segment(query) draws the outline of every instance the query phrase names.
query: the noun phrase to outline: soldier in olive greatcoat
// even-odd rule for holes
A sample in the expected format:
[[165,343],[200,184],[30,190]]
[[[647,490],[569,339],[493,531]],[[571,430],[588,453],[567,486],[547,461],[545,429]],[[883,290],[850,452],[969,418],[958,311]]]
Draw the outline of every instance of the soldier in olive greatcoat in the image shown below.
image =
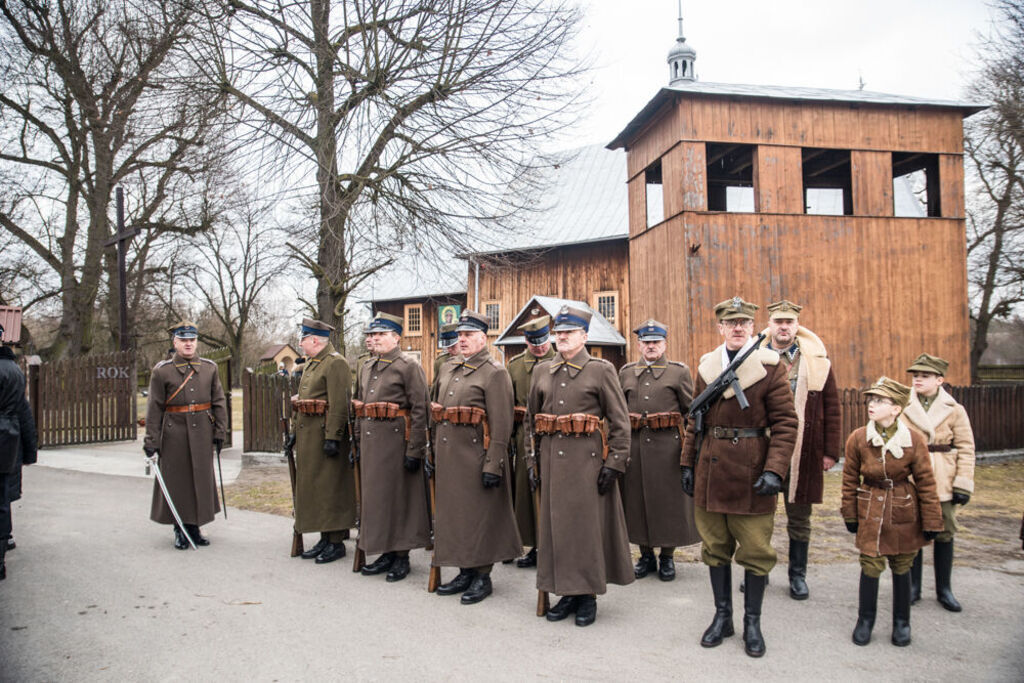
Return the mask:
[[[622,479],[622,496],[630,542],[640,545],[641,556],[634,568],[636,578],[643,578],[655,570],[662,582],[675,579],[674,552],[676,547],[694,544],[700,540],[694,522],[693,499],[682,492],[676,480],[685,430],[685,417],[693,395],[693,379],[686,363],[666,360],[667,325],[654,320],[647,320],[636,329],[641,360],[621,367],[619,380],[626,398],[632,428],[630,465]],[[660,547],[660,565],[654,554],[654,546]]]
[[[732,620],[731,567],[732,558],[745,569],[744,629],[743,638],[745,651],[751,657],[762,657],[766,650],[759,623],[767,576],[777,560],[771,541],[777,496],[788,472],[796,438],[798,422],[786,373],[776,352],[766,349],[755,349],[736,370],[736,378],[750,406],[742,408],[732,385],[712,403],[704,418],[703,430],[698,439],[694,420],[689,420],[681,465],[683,491],[694,496],[696,524],[702,541],[702,559],[709,568],[716,610],[714,619],[701,638],[701,646],[713,647],[735,633]],[[735,357],[751,348],[755,305],[736,297],[716,305],[715,312],[723,344],[701,358],[694,392],[697,397],[712,384]]]
[[[628,538],[617,479],[625,471],[629,459],[630,433],[627,406],[612,363],[589,355],[585,347],[591,312],[564,305],[555,316],[554,325],[558,354],[537,366],[531,387],[527,417],[534,446],[526,464],[531,470],[531,483],[541,489],[537,566],[537,589],[563,596],[545,615],[549,621],[559,621],[574,613],[576,626],[589,626],[596,618],[596,595],[606,593],[608,583],[625,585],[634,581]],[[533,456],[539,451],[539,463]]]
[[[926,438],[943,518],[944,529],[934,540],[933,561],[937,600],[946,610],[959,613],[962,608],[951,589],[954,535],[958,529],[956,521],[956,506],[968,504],[974,489],[975,443],[970,420],[964,407],[942,388],[949,363],[941,358],[923,352],[907,369],[913,378],[909,402],[902,416],[908,427],[921,433]],[[911,571],[912,583],[912,604],[920,600],[922,579],[922,551],[918,551]]]
[[457,328],[460,361],[446,363],[441,370],[437,402],[432,407],[435,435],[435,459],[433,475],[436,479],[436,508],[433,565],[459,567],[458,576],[437,588],[438,595],[462,594],[462,604],[476,604],[492,593],[491,571],[494,562],[513,559],[521,552],[522,545],[517,532],[512,505],[507,450],[513,419],[513,390],[508,374],[502,364],[492,359],[487,349],[488,320],[476,312],[464,310]]
[[154,481],[150,519],[161,524],[174,525],[175,547],[183,550],[189,547],[186,533],[197,546],[209,546],[209,540],[200,533],[200,526],[209,523],[221,509],[217,494],[214,470],[214,450],[223,446],[226,430],[226,400],[215,362],[198,356],[196,350],[198,333],[195,324],[189,321],[182,321],[170,329],[175,353],[171,358],[160,362],[152,369],[148,400],[144,449],[147,457],[158,456],[160,468],[171,498],[185,528],[179,528],[159,485]]
[[925,438],[920,433],[909,429],[899,417],[909,400],[910,388],[883,376],[865,392],[867,396],[868,423],[851,434],[846,442],[842,484],[841,513],[848,530],[855,534],[861,567],[858,618],[852,637],[854,643],[863,646],[869,643],[876,616],[879,578],[888,563],[893,575],[893,625],[891,641],[896,646],[910,645],[911,580],[910,571],[915,555],[926,541],[934,539],[944,527]]
[[363,575],[387,574],[388,582],[400,581],[409,574],[409,550],[430,544],[430,520],[426,490],[421,467],[425,456],[429,415],[428,390],[423,369],[416,360],[403,354],[399,346],[404,321],[400,317],[378,312],[365,330],[367,346],[372,355],[360,366],[357,399],[354,403],[360,448],[361,510],[358,547],[368,554],[381,553],[378,559],[362,568]]
[[551,359],[556,353],[550,341],[550,316],[544,315],[528,321],[517,328],[524,334],[526,350],[509,360],[508,369],[514,389],[516,409],[514,431],[516,462],[512,463],[515,481],[514,492],[514,507],[519,533],[523,543],[531,549],[515,562],[518,568],[535,567],[537,562],[536,537],[536,519],[534,502],[528,480],[527,456],[524,424],[533,372],[540,362]]
[[300,346],[306,358],[297,393],[293,398],[296,478],[295,485],[295,531],[302,533],[320,533],[320,539],[314,546],[300,555],[304,559],[314,559],[317,564],[329,563],[346,555],[343,539],[348,538],[348,530],[355,525],[355,504],[354,477],[348,461],[349,445],[348,424],[352,375],[346,359],[336,351],[329,339],[333,327],[320,321],[306,318],[301,323]]

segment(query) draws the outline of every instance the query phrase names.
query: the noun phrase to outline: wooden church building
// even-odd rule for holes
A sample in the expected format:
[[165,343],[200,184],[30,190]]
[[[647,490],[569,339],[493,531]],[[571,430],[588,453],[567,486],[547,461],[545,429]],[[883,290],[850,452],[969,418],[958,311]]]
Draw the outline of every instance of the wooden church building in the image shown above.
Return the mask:
[[[885,373],[902,380],[909,361],[924,350],[951,360],[948,382],[967,385],[969,348],[963,160],[963,119],[984,107],[963,103],[858,91],[704,83],[697,80],[694,69],[696,54],[683,37],[681,33],[669,55],[670,80],[606,148],[625,151],[625,172],[616,179],[618,205],[602,193],[587,193],[597,204],[588,216],[595,224],[582,230],[564,224],[566,212],[545,227],[541,242],[467,257],[465,304],[493,317],[498,337],[507,337],[533,295],[567,298],[591,303],[624,338],[624,348],[603,353],[618,363],[637,357],[630,329],[649,316],[669,325],[668,356],[695,365],[700,356],[720,343],[712,308],[718,302],[737,295],[762,306],[757,328],[766,324],[765,305],[782,297],[804,305],[800,321],[825,340],[841,387],[862,387]],[[603,156],[584,150],[586,173],[594,175]],[[428,373],[433,351],[421,356]],[[595,177],[578,181],[588,188],[599,182]]]

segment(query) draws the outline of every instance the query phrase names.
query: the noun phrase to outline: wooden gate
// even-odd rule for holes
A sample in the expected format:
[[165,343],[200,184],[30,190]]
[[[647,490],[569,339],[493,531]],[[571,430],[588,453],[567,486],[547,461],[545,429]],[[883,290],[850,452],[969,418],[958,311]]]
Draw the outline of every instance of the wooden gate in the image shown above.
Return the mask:
[[243,452],[281,452],[283,448],[283,435],[282,418],[291,418],[291,408],[290,397],[298,391],[298,378],[276,374],[257,374],[247,367],[242,376],[243,400]]
[[88,356],[28,367],[27,385],[29,400],[35,417],[40,447],[46,447],[137,439],[136,406],[136,363],[134,351]]

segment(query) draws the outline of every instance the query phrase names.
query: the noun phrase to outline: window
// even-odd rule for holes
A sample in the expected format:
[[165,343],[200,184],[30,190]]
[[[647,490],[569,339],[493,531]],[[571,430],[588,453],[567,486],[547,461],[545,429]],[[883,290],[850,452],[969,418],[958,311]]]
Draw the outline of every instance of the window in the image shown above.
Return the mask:
[[659,159],[645,170],[646,207],[647,223],[648,228],[663,221],[665,217],[664,213],[662,172],[661,161]]
[[484,316],[488,319],[489,333],[495,335],[500,333],[500,302],[494,301],[484,302]]
[[617,314],[618,308],[617,304],[618,296],[618,291],[603,291],[594,293],[593,307],[614,326],[617,327]]
[[404,315],[405,323],[404,325],[405,335],[410,336],[422,336],[422,304],[410,304],[404,306]]
[[707,143],[706,147],[707,169],[707,205],[709,211],[746,212],[754,212],[754,191],[753,180],[754,146],[745,144]]
[[938,154],[893,152],[892,156],[893,176],[894,215],[898,217],[940,217],[941,213],[939,185]]
[[852,215],[852,195],[850,150],[803,148],[802,153],[802,173],[804,210],[805,214],[824,215]]

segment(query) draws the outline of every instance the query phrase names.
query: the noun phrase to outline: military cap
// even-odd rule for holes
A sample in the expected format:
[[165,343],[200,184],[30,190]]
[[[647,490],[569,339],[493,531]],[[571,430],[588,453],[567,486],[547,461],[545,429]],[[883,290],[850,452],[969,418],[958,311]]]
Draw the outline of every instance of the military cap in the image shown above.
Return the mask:
[[458,339],[456,323],[450,323],[441,326],[439,331],[438,340],[438,349],[444,349],[449,348],[457,343]]
[[485,333],[489,330],[489,322],[486,317],[472,310],[467,309],[462,311],[456,328],[456,332],[471,331],[481,331]]
[[876,395],[888,398],[898,405],[904,408],[908,405],[910,397],[910,388],[885,376],[881,377],[867,389],[862,392],[866,395]]
[[922,372],[933,373],[940,376],[945,376],[949,366],[949,362],[941,358],[925,353],[923,353],[915,359],[907,370],[908,373],[917,372]]
[[525,338],[528,343],[534,346],[538,346],[543,344],[549,340],[551,318],[547,314],[533,319],[519,326],[517,329],[523,332]]
[[198,338],[198,332],[196,324],[190,320],[184,319],[167,329],[173,337],[185,340],[194,339]]
[[369,334],[379,332],[394,332],[400,335],[402,334],[404,321],[401,317],[381,312],[377,312],[373,318],[364,330],[364,334]]
[[785,299],[768,305],[766,308],[769,314],[769,319],[796,319],[803,307]]
[[731,319],[746,319],[753,320],[755,312],[760,308],[757,305],[743,300],[740,296],[736,296],[731,299],[721,302],[715,306],[714,311],[719,322]]
[[648,319],[633,331],[638,337],[638,341],[660,341],[666,339],[667,335],[667,325],[652,319]]
[[329,337],[331,332],[336,328],[321,321],[309,318],[303,318],[301,325],[300,339],[311,335],[323,337]]
[[588,332],[592,314],[588,311],[565,305],[563,305],[556,314],[552,331],[556,332],[563,331],[570,331],[580,329]]

